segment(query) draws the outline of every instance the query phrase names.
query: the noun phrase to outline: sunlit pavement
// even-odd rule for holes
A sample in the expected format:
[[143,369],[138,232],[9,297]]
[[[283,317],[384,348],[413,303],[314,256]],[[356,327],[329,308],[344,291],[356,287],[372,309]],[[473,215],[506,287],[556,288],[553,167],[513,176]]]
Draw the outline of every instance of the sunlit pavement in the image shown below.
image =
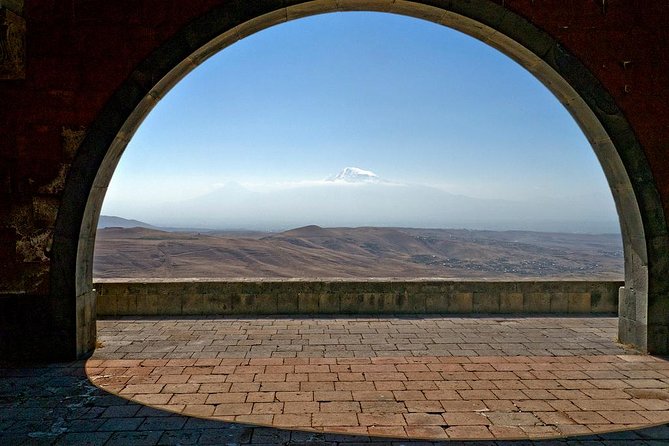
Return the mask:
[[266,318],[130,319],[97,321],[101,346],[87,362],[2,369],[0,385],[0,444],[348,444],[378,442],[382,444],[421,444],[452,440],[476,439],[499,445],[518,438],[546,444],[669,444],[669,419],[669,362],[662,358],[636,354],[615,343],[616,318],[385,317],[381,318]]

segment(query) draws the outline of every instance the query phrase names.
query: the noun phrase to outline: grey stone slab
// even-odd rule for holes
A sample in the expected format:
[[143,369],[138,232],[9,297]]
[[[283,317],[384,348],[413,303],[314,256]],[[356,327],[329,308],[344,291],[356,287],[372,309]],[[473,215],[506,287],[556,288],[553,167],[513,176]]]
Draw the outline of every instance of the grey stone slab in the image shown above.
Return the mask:
[[133,405],[121,405],[109,406],[101,415],[102,418],[112,418],[133,417],[139,410],[142,406],[131,404]]
[[209,429],[203,430],[199,440],[199,444],[207,445],[232,444],[241,444],[250,443],[252,437],[253,429],[246,427],[231,426],[230,428],[216,429]]
[[133,418],[107,418],[104,422],[98,429],[98,431],[131,431],[135,430],[143,423],[144,419],[140,417]]
[[163,446],[171,446],[192,445],[199,444],[199,440],[202,432],[201,430],[170,430],[163,433],[158,442],[158,445]]
[[69,432],[93,432],[97,431],[99,427],[105,423],[105,419],[74,419],[67,422],[65,426]]
[[130,445],[137,446],[150,446],[157,445],[163,433],[162,431],[134,431],[130,432],[117,432],[113,433],[105,445],[106,446],[126,446]]
[[81,433],[67,433],[58,439],[54,444],[57,446],[99,446],[105,444],[113,434],[110,432],[83,432]]
[[152,417],[146,418],[139,428],[139,430],[161,430],[165,431],[170,430],[178,430],[184,427],[186,423],[187,419],[185,417],[177,416],[170,416],[166,417]]

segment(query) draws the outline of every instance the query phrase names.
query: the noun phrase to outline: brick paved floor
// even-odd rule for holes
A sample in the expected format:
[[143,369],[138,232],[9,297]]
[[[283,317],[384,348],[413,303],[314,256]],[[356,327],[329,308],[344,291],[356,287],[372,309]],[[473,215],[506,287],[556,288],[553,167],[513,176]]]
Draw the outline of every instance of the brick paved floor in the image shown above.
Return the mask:
[[425,318],[172,319],[100,321],[99,329],[102,345],[86,368],[94,384],[132,400],[172,412],[236,422],[341,433],[401,436],[429,439],[510,438],[538,438],[616,430],[669,421],[669,362],[646,356],[635,355],[614,343],[616,320],[612,318]]
[[127,319],[98,321],[99,338],[104,347],[95,352],[96,359],[256,358],[347,358],[449,356],[532,356],[615,355],[627,353],[623,347],[613,342],[617,334],[617,318],[582,318],[442,317],[398,317],[394,318],[282,318],[226,319],[204,318],[182,319]]
[[505,439],[524,439],[542,445],[542,438],[564,437],[545,444],[669,444],[669,409],[669,362],[661,358],[635,354],[614,343],[615,318],[403,318],[309,319],[130,319],[98,321],[101,346],[88,362],[0,369],[0,445],[9,444],[350,444],[374,442],[384,444],[437,444],[440,440],[471,439],[485,440],[490,444],[506,444]]

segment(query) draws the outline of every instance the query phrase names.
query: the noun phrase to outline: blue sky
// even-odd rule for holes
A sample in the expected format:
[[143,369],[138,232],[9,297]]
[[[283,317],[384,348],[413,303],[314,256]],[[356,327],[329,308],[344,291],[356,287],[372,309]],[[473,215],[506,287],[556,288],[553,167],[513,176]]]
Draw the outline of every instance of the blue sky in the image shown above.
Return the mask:
[[590,146],[566,110],[539,81],[503,54],[472,38],[445,27],[413,18],[377,13],[333,13],[301,19],[264,30],[221,51],[182,80],[152,111],[127,147],[111,183],[102,213],[142,219],[157,217],[147,211],[151,204],[187,200],[213,191],[231,181],[248,187],[267,188],[273,185],[325,179],[349,165],[367,169],[390,181],[434,186],[451,193],[480,198],[542,202],[545,197],[563,200],[588,196],[593,206],[602,208],[602,218],[615,219],[611,196],[600,166]]

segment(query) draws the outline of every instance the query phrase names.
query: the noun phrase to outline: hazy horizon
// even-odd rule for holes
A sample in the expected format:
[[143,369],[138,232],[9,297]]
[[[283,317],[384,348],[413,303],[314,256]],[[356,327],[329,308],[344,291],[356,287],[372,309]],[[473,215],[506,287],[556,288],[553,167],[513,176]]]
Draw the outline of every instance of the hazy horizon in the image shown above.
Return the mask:
[[[316,223],[312,223],[293,225],[271,225],[253,224],[245,226],[237,226],[233,224],[215,225],[194,225],[180,224],[162,220],[142,220],[116,215],[102,214],[98,228],[122,227],[127,228],[138,227],[151,227],[159,230],[172,231],[207,231],[252,232],[279,233],[310,226],[318,226],[325,229],[342,228],[394,228],[417,229],[444,229],[499,232],[532,232],[578,234],[607,235],[605,234],[620,235],[620,230],[617,222],[588,221],[570,221],[516,222],[472,222],[472,224],[447,226],[409,225],[393,225],[389,224],[373,225],[320,225]],[[139,225],[127,225],[126,222],[139,222]]]
[[[244,39],[211,58],[176,85],[154,108],[129,144],[111,181],[101,212],[162,226],[221,229],[282,230],[314,224],[325,227],[348,226],[389,226],[603,233],[620,233],[618,218],[606,179],[590,145],[567,111],[538,80],[510,59],[485,44],[443,26],[411,18],[379,13],[336,13],[311,17],[275,26]],[[374,173],[378,181],[332,181],[347,166]]]

